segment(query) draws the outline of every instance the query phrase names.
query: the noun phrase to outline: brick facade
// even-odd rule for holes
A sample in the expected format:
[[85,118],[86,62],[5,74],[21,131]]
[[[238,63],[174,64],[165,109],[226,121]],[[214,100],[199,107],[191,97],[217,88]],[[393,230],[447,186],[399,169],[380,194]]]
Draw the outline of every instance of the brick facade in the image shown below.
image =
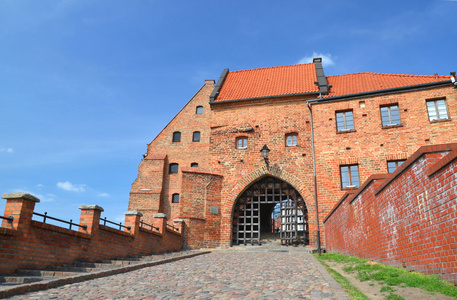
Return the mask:
[[[355,189],[341,187],[340,166],[357,165],[359,173],[358,182],[362,183],[372,174],[387,173],[387,161],[405,160],[423,145],[457,142],[457,94],[448,77],[365,73],[324,78],[312,64],[297,67],[289,66],[230,72],[224,78],[224,73],[216,86],[209,80],[149,145],[147,155],[139,167],[138,177],[132,186],[129,208],[140,211],[147,217],[161,211],[171,218],[183,218],[186,223],[186,246],[190,248],[231,246],[233,210],[241,194],[256,181],[271,176],[288,183],[301,195],[308,211],[310,244],[317,245],[317,226],[315,209],[312,144],[313,130],[317,179],[317,189],[320,224],[344,193]],[[445,99],[448,116],[445,120],[429,121],[427,100]],[[382,126],[380,108],[388,105],[397,105],[401,124],[390,126]],[[354,129],[339,133],[336,128],[336,112],[353,112]],[[270,150],[268,169],[259,150],[266,144]],[[286,146],[286,138],[290,133],[298,136],[296,145]],[[197,143],[190,141],[195,130],[201,131],[201,141]],[[179,173],[169,174],[170,163],[179,163]],[[181,131],[181,143],[171,142],[175,131]],[[238,138],[247,138],[247,147],[237,148]],[[171,203],[172,194],[180,194],[179,203]],[[203,116],[195,113],[196,106],[203,106]],[[258,86],[258,78],[262,79],[262,89],[250,88]],[[191,162],[199,162],[199,168],[190,168]],[[281,93],[281,85],[287,86],[287,92]],[[271,82],[271,92],[265,90],[268,86],[267,82]],[[373,80],[378,80],[379,86],[373,85]]]

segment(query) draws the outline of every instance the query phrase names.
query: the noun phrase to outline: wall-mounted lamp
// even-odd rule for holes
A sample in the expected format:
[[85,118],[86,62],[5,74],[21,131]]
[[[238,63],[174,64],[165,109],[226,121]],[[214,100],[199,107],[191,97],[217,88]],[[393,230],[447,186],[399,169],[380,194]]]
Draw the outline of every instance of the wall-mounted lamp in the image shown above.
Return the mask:
[[264,145],[262,149],[259,151],[261,152],[266,164],[267,168],[268,171],[269,169],[269,161],[268,157],[270,150],[267,146],[268,145]]
[[451,77],[450,78],[450,79],[452,83],[455,87],[456,89],[457,87],[457,83],[456,72],[454,71],[455,72],[450,72]]

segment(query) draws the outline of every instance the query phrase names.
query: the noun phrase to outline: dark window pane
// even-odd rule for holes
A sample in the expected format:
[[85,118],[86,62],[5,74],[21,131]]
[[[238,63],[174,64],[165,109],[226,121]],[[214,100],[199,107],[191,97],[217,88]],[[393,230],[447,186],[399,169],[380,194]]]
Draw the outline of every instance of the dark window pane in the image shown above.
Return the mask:
[[181,132],[177,132],[179,131],[173,133],[173,137],[172,141],[175,142],[180,142],[181,138]]
[[198,167],[198,163],[191,163],[191,167]]
[[179,194],[173,194],[172,197],[172,203],[179,203]]
[[200,132],[197,131],[193,133],[193,142],[199,142],[200,140]]
[[202,114],[203,112],[203,107],[201,106],[197,106],[196,109],[196,114]]
[[179,165],[175,163],[173,163],[169,165],[169,173],[178,173]]

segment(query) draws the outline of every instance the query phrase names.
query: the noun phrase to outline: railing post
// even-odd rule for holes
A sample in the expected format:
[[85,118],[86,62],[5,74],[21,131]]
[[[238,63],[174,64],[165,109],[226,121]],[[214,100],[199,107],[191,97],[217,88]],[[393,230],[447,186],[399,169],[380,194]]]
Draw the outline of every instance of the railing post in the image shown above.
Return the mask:
[[139,231],[140,219],[143,216],[142,213],[141,213],[137,211],[129,211],[125,212],[125,222],[124,226],[126,227],[130,227],[130,231],[126,228],[124,228],[124,231],[127,232],[132,233],[130,234],[134,235]]
[[153,216],[154,218],[154,226],[159,227],[159,231],[160,233],[164,233],[166,227],[167,221],[166,215],[163,213],[158,213]]
[[30,226],[34,211],[35,203],[40,202],[38,198],[30,194],[21,192],[15,193],[6,193],[2,195],[2,199],[6,199],[7,202],[5,207],[4,214],[6,217],[13,216],[14,218],[13,223],[8,223],[7,219],[2,221],[2,227],[17,229],[18,230]]
[[84,232],[91,234],[95,234],[98,233],[101,212],[105,211],[104,210],[103,208],[97,205],[82,205],[78,208],[81,210],[80,220],[80,224],[82,225],[86,225],[88,227],[85,229],[79,226],[79,231]]
[[175,228],[178,228],[178,233],[179,231],[182,235],[183,234],[185,223],[183,219],[174,219],[173,221],[175,225],[174,224]]

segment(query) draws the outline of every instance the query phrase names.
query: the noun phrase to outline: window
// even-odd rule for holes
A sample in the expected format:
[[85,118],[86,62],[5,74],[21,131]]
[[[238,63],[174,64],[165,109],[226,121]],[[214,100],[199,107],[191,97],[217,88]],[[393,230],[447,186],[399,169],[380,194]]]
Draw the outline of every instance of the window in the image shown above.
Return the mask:
[[236,144],[236,148],[239,149],[246,149],[247,147],[247,137],[239,137],[238,139],[237,137]]
[[194,162],[192,164],[191,162],[191,167],[198,167],[198,163]]
[[172,203],[179,203],[179,195],[180,194],[176,193],[172,195]]
[[203,114],[203,106],[197,106],[196,109],[196,114]]
[[192,141],[195,142],[200,142],[200,133],[199,131],[195,131],[194,133],[193,131],[193,137]]
[[177,131],[173,133],[173,137],[172,142],[180,142],[181,140],[181,132]]
[[172,173],[178,173],[179,165],[176,163],[171,163],[169,166],[169,171],[170,175]]
[[445,99],[438,99],[440,100],[435,100],[427,101],[427,108],[429,117],[429,121],[441,120],[449,118],[446,105]]
[[298,134],[296,133],[291,133],[286,135],[286,146],[288,147],[293,146],[297,146],[297,138]]
[[345,166],[340,166],[341,184],[342,188],[354,188],[359,186],[359,178],[358,165],[349,165]]
[[400,160],[398,161],[388,161],[387,164],[388,169],[388,173],[392,173],[399,167],[404,163],[404,160]]
[[400,119],[398,105],[392,105],[388,106],[384,106],[380,108],[381,113],[382,125],[383,126],[387,126],[400,125]]
[[351,111],[346,111],[344,112],[337,112],[336,114],[337,130],[338,132],[345,131],[354,130],[353,112]]

